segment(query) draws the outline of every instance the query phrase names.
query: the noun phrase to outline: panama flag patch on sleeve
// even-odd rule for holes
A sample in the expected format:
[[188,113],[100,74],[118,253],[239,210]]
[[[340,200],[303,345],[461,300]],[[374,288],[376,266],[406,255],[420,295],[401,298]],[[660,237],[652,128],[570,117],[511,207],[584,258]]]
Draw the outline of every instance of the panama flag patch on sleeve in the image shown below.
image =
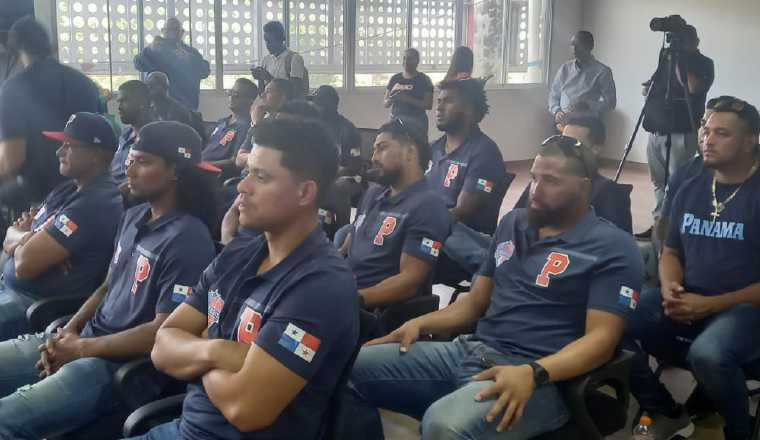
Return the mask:
[[439,242],[429,238],[423,238],[421,245],[421,250],[426,253],[434,257],[438,257],[440,252],[441,246],[441,242]]
[[639,301],[640,297],[640,293],[629,287],[625,286],[621,286],[619,297],[619,304],[629,308],[632,310],[635,310]]
[[484,192],[489,193],[493,192],[493,182],[485,179],[478,179],[477,184],[477,189]]
[[192,287],[183,285],[175,284],[173,288],[172,297],[173,302],[183,302],[186,298],[188,296],[192,294]]
[[67,237],[69,237],[78,229],[78,225],[74,221],[70,219],[64,214],[60,214],[55,221],[55,227],[63,234]]
[[287,350],[309,363],[312,361],[318,350],[320,345],[320,339],[308,333],[292,323],[289,322],[278,343]]

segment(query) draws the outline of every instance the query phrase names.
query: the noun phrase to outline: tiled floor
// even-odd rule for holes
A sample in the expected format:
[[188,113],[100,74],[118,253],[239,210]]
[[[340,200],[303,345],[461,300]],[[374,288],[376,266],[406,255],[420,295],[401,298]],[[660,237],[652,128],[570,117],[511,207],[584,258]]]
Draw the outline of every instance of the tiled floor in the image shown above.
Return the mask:
[[[634,188],[631,196],[634,231],[639,232],[651,226],[651,210],[654,205],[654,198],[646,164],[627,163],[619,182],[632,184]],[[385,435],[388,440],[419,440],[418,422],[405,416],[389,412],[383,412],[383,420]],[[513,206],[528,183],[529,177],[528,173],[531,165],[530,161],[512,162],[508,166],[509,170],[517,175],[506,196],[502,208],[502,215]],[[663,374],[664,381],[677,400],[685,401],[694,386],[693,378],[686,371],[670,370]],[[717,416],[700,422],[692,439],[699,440],[722,440],[723,436],[720,429],[720,420]],[[609,161],[602,164],[601,173],[611,178],[614,177],[618,163]],[[630,426],[608,438],[615,440],[627,440],[631,438]],[[442,296],[442,303],[447,303],[451,292],[437,285],[434,292]],[[629,420],[633,418],[637,408],[634,400],[631,405]]]

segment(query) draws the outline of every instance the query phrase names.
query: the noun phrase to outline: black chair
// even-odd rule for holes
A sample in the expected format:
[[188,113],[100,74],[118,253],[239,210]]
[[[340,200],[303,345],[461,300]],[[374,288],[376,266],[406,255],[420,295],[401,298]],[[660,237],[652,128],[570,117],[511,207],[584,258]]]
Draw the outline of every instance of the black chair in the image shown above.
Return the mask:
[[[329,400],[329,407],[323,418],[323,422],[320,431],[319,439],[326,440],[337,438],[340,429],[339,418],[343,391],[347,385],[354,362],[360,350],[362,343],[367,340],[377,323],[375,316],[368,312],[360,310],[360,325],[359,338],[356,347],[344,369],[342,370],[334,391]],[[173,396],[149,403],[137,409],[129,416],[124,424],[122,433],[125,438],[144,434],[154,427],[171,421],[180,416],[185,394],[178,394]]]
[[[559,383],[558,386],[571,415],[570,421],[559,429],[534,438],[534,440],[600,440],[626,427],[628,406],[630,397],[630,385],[629,380],[633,354],[629,352],[621,351],[613,360],[601,367],[591,372],[566,382]],[[615,394],[614,398],[599,389],[606,386],[611,387]]]
[[[48,298],[37,301],[27,308],[26,313],[27,319],[33,332],[42,332],[54,321],[58,320],[62,317],[70,316],[78,311],[81,306],[87,299],[89,295],[76,294],[74,295],[65,295]],[[69,319],[64,319],[66,323]]]

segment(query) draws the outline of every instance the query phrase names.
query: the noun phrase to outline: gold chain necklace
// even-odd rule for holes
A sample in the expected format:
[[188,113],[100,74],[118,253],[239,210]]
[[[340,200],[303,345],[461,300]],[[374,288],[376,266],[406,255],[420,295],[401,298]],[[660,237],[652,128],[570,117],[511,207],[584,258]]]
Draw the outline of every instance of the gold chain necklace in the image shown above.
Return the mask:
[[746,178],[723,202],[719,202],[717,198],[716,191],[716,178],[714,174],[712,181],[712,204],[713,210],[710,216],[712,217],[712,221],[715,222],[719,217],[726,206],[737,194],[741,189],[746,182],[754,173],[758,167],[758,163],[757,160],[750,170]]

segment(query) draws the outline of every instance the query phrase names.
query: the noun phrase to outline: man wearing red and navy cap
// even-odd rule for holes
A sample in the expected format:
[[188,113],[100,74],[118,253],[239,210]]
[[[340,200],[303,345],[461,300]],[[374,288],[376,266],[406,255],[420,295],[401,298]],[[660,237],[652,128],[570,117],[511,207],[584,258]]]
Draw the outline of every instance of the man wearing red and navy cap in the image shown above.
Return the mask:
[[[148,355],[153,347],[156,332],[172,310],[191,293],[191,289],[214,256],[214,246],[209,230],[214,227],[210,220],[215,216],[213,175],[204,170],[212,167],[200,162],[201,141],[196,132],[187,125],[171,122],[154,122],[142,128],[138,142],[131,148],[126,171],[128,187],[133,198],[147,202],[127,210],[120,223],[106,279],[65,326],[49,337],[41,334],[27,335],[0,343],[0,439],[37,439],[79,428],[117,409],[120,399],[114,394],[113,375],[123,362]],[[64,220],[57,227],[62,234],[77,235],[84,226]],[[90,221],[98,221],[108,213],[97,212]],[[90,143],[103,141],[100,134],[88,138]],[[107,172],[110,160],[103,160],[103,172]]]
[[83,112],[72,115],[62,132],[43,132],[44,136],[62,142],[57,153],[60,174],[71,179],[60,184],[51,191],[38,209],[24,213],[8,230],[3,248],[9,257],[3,269],[3,291],[0,295],[0,341],[30,331],[24,311],[33,301],[52,296],[82,294],[93,291],[104,279],[108,259],[113,251],[113,241],[123,210],[122,199],[115,182],[107,169],[116,148],[115,134],[106,119],[99,115]]
[[348,261],[354,273],[364,305],[368,308],[373,309],[401,302],[417,295],[426,284],[442,250],[442,244],[449,234],[451,223],[451,217],[442,199],[433,192],[424,176],[424,168],[430,159],[430,150],[425,138],[424,129],[416,123],[397,119],[382,126],[376,139],[372,159],[372,168],[368,173],[379,185],[373,185],[367,192],[359,208],[351,233],[350,242],[346,244]]

